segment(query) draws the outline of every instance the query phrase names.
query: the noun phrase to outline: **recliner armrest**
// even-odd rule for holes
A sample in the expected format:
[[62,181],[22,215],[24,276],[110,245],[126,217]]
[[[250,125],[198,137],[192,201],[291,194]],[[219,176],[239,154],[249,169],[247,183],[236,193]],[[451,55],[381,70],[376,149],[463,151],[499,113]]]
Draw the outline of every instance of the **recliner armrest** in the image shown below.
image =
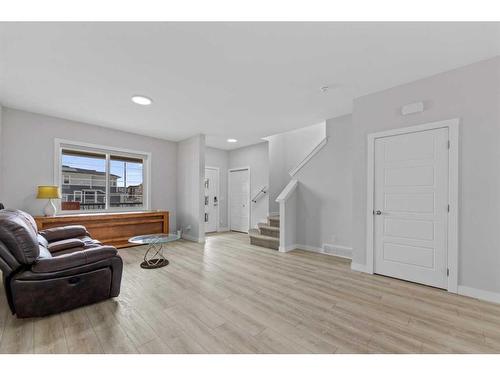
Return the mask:
[[55,253],[59,251],[76,248],[81,248],[85,247],[85,242],[78,238],[71,238],[64,240],[56,241],[49,243],[47,247],[48,249],[51,253]]
[[49,243],[51,242],[63,240],[73,238],[85,236],[89,236],[89,234],[84,226],[80,225],[71,225],[67,226],[46,229],[39,232],[39,234],[43,236]]
[[46,273],[55,272],[97,262],[101,260],[107,259],[117,255],[117,249],[111,246],[101,246],[68,254],[47,258],[40,259],[32,265],[31,271],[35,273]]

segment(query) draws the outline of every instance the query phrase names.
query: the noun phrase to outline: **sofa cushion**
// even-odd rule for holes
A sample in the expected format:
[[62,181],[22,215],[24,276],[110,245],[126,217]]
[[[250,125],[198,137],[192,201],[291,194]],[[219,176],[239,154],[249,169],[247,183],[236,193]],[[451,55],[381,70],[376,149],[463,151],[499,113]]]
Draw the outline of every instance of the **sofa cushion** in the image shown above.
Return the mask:
[[102,260],[110,258],[117,255],[117,250],[111,246],[103,246],[84,250],[53,257],[49,259],[40,259],[32,266],[31,271],[35,273],[44,273],[55,272],[96,262]]
[[84,246],[85,248],[89,248],[93,247],[102,246],[102,243],[99,241],[88,236],[83,236],[78,238],[84,242]]

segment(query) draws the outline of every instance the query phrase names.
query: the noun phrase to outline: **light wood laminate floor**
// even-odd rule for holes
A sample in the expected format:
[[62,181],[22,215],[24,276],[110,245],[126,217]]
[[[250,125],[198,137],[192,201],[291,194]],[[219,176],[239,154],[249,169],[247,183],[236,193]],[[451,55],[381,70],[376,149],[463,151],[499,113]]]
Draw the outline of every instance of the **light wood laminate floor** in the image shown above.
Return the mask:
[[389,278],[352,272],[348,262],[339,258],[302,251],[284,253],[249,245],[248,236],[236,232],[209,236],[205,245],[183,241],[168,245],[166,253],[171,265],[157,270],[145,270],[138,267],[145,248],[139,247],[119,250],[125,262],[121,295],[115,299],[45,318],[20,320],[11,315],[2,292],[0,303],[0,352],[5,353],[465,353],[500,352],[500,306],[452,294],[436,289]]

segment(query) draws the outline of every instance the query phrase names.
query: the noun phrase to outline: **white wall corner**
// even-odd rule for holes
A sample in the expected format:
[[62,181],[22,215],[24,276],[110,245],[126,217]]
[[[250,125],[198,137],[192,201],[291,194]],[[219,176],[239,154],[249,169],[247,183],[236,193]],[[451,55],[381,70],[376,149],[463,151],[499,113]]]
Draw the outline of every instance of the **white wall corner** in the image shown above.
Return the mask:
[[217,231],[218,232],[227,232],[229,231],[229,227],[219,227]]
[[367,272],[366,265],[357,263],[351,262],[351,270],[361,272],[366,273],[370,273],[368,272]]
[[300,245],[294,244],[286,246],[279,245],[279,252],[287,252],[298,249]]
[[[184,239],[190,241],[196,242],[200,242],[200,239],[197,237],[184,233],[182,235],[182,239]],[[203,241],[204,243],[204,238]]]
[[483,290],[465,286],[459,285],[458,288],[458,294],[461,295],[495,303],[500,303],[500,293]]
[[332,244],[323,244],[322,249],[325,254],[333,255],[336,256],[349,259],[352,259],[352,247],[340,245]]

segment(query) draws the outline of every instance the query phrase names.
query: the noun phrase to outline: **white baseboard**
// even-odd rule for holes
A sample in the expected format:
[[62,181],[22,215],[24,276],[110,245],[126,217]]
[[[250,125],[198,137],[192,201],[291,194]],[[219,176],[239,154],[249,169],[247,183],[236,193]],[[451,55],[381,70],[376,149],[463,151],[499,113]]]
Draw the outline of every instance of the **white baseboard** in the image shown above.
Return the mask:
[[500,303],[500,293],[493,292],[475,288],[464,286],[458,285],[458,294],[461,295],[470,297],[475,298],[489,302]]
[[355,271],[362,272],[366,273],[366,265],[357,263],[351,262],[351,270]]
[[319,247],[317,247],[306,245],[296,244],[296,249],[297,249],[314,252],[322,253],[323,251],[323,249]]
[[182,234],[182,239],[199,243],[204,243],[205,241],[205,239],[204,238],[200,238],[192,236],[188,234]]
[[227,232],[229,231],[229,227],[219,227],[218,231],[216,232]]
[[352,249],[349,247],[337,245],[332,245],[324,244],[323,247],[317,247],[313,246],[296,244],[296,248],[307,251],[319,253],[327,255],[335,256],[344,258],[351,259]]
[[292,245],[284,246],[280,245],[279,247],[279,251],[282,252],[288,252],[296,249],[301,245],[293,244]]
[[331,244],[323,244],[323,252],[326,254],[333,255],[339,257],[350,259],[352,259],[352,248],[347,246]]

